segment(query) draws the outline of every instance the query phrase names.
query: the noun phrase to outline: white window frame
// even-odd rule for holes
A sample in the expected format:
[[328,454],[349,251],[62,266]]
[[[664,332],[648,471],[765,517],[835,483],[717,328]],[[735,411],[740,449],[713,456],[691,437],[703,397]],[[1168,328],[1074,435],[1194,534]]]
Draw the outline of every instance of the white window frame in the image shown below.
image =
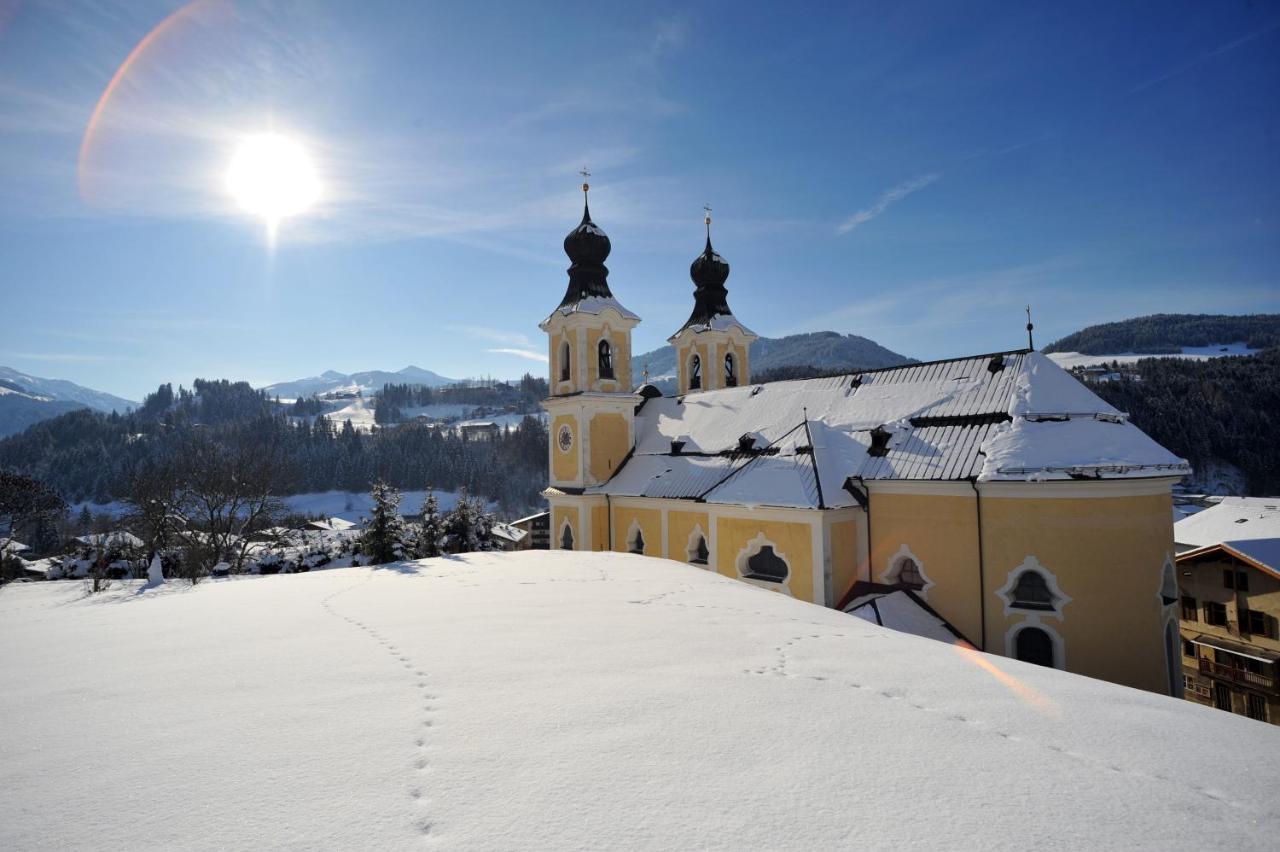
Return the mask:
[[918,572],[924,581],[924,585],[919,589],[913,591],[927,601],[929,591],[935,584],[927,573],[924,562],[913,552],[907,544],[903,543],[896,552],[889,557],[885,564],[885,568],[879,575],[880,582],[886,584],[896,583],[903,563],[906,559],[911,559],[915,564]]
[[1043,631],[1050,637],[1053,649],[1054,662],[1053,669],[1065,670],[1066,647],[1063,637],[1054,627],[1042,620],[1040,616],[1048,612],[1033,614],[1011,626],[1005,634],[1005,656],[1011,659],[1017,660],[1016,649],[1016,640],[1018,633],[1027,628],[1037,628]]
[[[793,597],[789,582],[795,573],[792,561],[779,547],[775,542],[767,538],[764,533],[760,532],[746,543],[737,556],[735,563],[738,580],[763,588],[781,592]],[[781,581],[766,580],[748,576],[748,560],[762,551],[765,546],[771,547],[777,557],[787,565],[787,576]]]
[[[712,564],[714,556],[711,552],[710,539],[703,530],[700,523],[695,523],[688,539],[685,551],[686,562],[704,569],[713,570]],[[708,557],[706,563],[698,563],[693,561],[696,555],[696,544],[700,537],[708,551]]]
[[[1005,584],[994,593],[1004,602],[1004,616],[1015,617],[1022,615],[1032,615],[1056,618],[1060,623],[1065,618],[1064,609],[1073,599],[1062,591],[1055,574],[1041,563],[1032,555],[1028,555],[1021,564],[1010,571]],[[1029,571],[1036,571],[1044,577],[1053,600],[1053,610],[1029,610],[1014,606],[1015,600],[1013,592],[1021,575]]]
[[630,525],[625,541],[626,547],[626,552],[634,555],[640,555],[649,556],[648,549],[650,542],[644,539],[645,550],[638,554],[635,553],[635,546],[636,536],[640,535],[643,541],[643,530],[637,519],[633,518]]
[[563,547],[564,533],[567,527],[575,547],[570,551],[565,552],[577,552],[579,542],[571,520],[567,515],[560,526],[556,542],[556,550],[566,550]]

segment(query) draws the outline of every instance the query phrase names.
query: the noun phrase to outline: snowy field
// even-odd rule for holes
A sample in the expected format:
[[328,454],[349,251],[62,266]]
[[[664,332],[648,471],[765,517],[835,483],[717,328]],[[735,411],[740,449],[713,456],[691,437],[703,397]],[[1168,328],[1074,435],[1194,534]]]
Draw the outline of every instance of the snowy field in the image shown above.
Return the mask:
[[1251,349],[1243,342],[1229,344],[1200,347],[1183,347],[1180,354],[1146,354],[1124,353],[1105,355],[1092,355],[1074,352],[1065,352],[1049,353],[1048,357],[1065,369],[1098,365],[1109,365],[1114,362],[1121,364],[1128,364],[1149,358],[1178,358],[1194,360],[1203,360],[1230,355],[1253,355],[1262,350]]
[[224,581],[140,591],[135,584],[87,599],[79,582],[18,585],[0,590],[0,786],[0,849],[690,849],[938,848],[942,849],[1273,848],[1280,831],[1278,730],[1240,716],[912,637],[677,563],[624,555],[528,552]]

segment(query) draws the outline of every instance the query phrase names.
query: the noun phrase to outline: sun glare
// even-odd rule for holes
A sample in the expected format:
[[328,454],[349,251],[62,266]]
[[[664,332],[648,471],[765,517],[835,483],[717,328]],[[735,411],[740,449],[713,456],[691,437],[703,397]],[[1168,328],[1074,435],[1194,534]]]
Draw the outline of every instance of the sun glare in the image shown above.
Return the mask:
[[292,139],[275,134],[260,134],[245,138],[237,148],[226,174],[227,189],[242,209],[264,219],[272,236],[281,220],[300,214],[316,203],[320,196],[320,184],[311,160],[304,148]]

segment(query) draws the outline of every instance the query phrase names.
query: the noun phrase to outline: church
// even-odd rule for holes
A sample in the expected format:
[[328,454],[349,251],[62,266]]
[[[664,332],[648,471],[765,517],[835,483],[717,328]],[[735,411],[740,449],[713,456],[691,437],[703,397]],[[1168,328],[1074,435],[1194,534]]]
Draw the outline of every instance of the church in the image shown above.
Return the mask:
[[757,336],[728,305],[729,264],[712,248],[709,215],[705,248],[692,262],[693,302],[689,319],[668,338],[677,353],[676,395],[633,381],[631,334],[641,318],[623,306],[607,284],[610,238],[591,220],[585,182],[583,221],[564,239],[569,281],[563,300],[539,326],[548,337],[550,372],[548,469],[552,548],[636,553],[683,562],[785,595],[850,612],[880,599],[879,613],[902,612],[901,600],[974,648],[1160,693],[1182,694],[1170,488],[1190,469],[1040,352],[1031,349],[997,352],[824,378],[752,384],[749,346]]

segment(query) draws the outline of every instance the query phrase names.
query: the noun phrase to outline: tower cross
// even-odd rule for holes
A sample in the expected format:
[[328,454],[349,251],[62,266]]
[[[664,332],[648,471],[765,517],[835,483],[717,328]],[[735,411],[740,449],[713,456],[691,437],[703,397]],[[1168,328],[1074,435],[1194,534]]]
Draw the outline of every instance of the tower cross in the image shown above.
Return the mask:
[[589,184],[587,181],[591,174],[585,166],[580,170],[579,174],[583,177],[582,190],[585,196],[589,189]]
[[703,208],[705,212],[704,220],[707,230],[707,236],[709,241],[709,230],[711,222],[711,214],[712,208],[708,203],[704,203]]

